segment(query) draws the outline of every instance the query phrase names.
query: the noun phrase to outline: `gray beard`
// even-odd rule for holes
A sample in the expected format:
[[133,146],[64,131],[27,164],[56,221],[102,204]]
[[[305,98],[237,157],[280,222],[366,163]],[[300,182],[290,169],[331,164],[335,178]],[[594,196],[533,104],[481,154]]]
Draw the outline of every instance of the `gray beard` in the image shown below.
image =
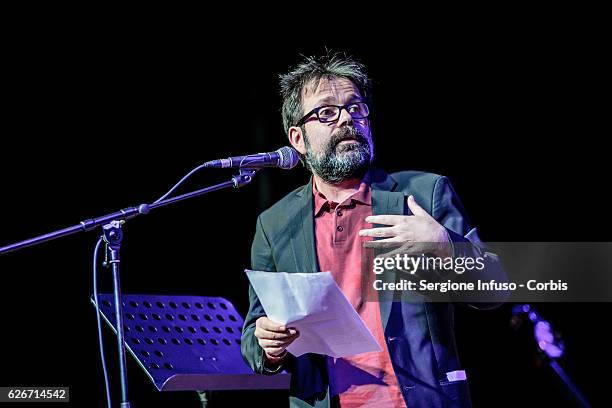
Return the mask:
[[[309,170],[318,176],[325,182],[329,184],[338,184],[343,181],[354,178],[362,177],[370,166],[372,159],[372,149],[367,138],[354,128],[347,128],[346,131],[339,133],[329,141],[323,153],[319,156],[314,154],[308,141],[308,137],[305,137],[306,153],[304,160]],[[358,142],[338,147],[336,147],[339,142],[349,136],[355,138]]]

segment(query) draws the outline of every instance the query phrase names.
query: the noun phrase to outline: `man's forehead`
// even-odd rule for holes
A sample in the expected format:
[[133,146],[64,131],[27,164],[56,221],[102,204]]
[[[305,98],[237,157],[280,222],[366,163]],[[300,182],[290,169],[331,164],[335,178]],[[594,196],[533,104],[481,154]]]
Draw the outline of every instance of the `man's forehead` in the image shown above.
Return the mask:
[[351,93],[357,96],[361,96],[357,86],[349,79],[338,77],[334,77],[330,78],[321,78],[319,82],[312,81],[303,88],[302,93],[302,97],[304,101],[311,100],[317,100]]

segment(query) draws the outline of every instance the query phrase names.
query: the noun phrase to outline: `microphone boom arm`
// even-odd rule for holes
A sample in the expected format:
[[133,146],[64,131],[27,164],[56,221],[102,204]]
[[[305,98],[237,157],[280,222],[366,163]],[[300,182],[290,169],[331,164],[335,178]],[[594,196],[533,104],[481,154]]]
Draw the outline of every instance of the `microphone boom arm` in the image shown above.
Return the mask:
[[241,168],[239,174],[234,176],[228,181],[215,185],[166,199],[152,204],[142,204],[134,207],[130,207],[98,217],[87,219],[75,225],[31,238],[2,247],[0,247],[0,255],[53,240],[80,232],[89,231],[97,227],[111,223],[113,221],[126,221],[137,216],[147,214],[152,210],[181,201],[193,198],[215,191],[231,187],[235,188],[239,188],[251,182],[258,169]]

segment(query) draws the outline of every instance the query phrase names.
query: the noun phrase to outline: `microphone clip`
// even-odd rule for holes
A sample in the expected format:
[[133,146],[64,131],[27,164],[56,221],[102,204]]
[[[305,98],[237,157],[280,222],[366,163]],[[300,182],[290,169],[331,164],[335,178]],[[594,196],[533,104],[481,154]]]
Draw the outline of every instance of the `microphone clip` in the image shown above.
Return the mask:
[[239,174],[232,177],[233,187],[238,188],[250,183],[253,179],[254,175],[256,174],[259,169],[239,168]]

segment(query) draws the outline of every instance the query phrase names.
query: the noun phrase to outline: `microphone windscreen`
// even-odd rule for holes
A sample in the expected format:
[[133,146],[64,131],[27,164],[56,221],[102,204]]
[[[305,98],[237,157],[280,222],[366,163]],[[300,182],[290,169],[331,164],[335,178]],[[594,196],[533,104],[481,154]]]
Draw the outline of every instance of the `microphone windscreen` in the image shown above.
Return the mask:
[[290,169],[294,167],[298,164],[299,160],[298,152],[294,148],[287,146],[285,146],[277,150],[280,158],[279,161],[279,167],[283,169]]

